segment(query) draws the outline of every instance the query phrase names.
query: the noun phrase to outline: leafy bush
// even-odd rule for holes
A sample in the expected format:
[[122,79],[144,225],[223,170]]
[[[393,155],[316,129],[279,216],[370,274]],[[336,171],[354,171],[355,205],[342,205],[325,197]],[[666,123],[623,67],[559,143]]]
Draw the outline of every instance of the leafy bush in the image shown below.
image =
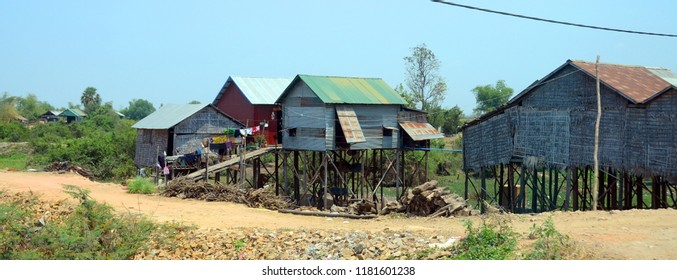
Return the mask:
[[30,130],[24,125],[18,122],[12,121],[6,123],[0,123],[0,142],[24,142],[30,140]]
[[79,204],[73,213],[63,219],[40,226],[36,226],[35,217],[41,214],[31,209],[30,205],[23,199],[8,203],[0,203],[0,250],[0,259],[41,259],[46,260],[55,259],[59,260],[116,259],[130,259],[139,251],[145,249],[145,245],[157,227],[149,221],[138,217],[114,215],[111,207],[92,200],[89,196],[88,191],[68,185],[66,189],[68,193],[79,200]]
[[573,243],[567,235],[564,235],[555,229],[554,224],[551,217],[548,217],[541,226],[537,226],[534,224],[531,229],[529,236],[530,239],[536,239],[532,249],[522,257],[525,259],[534,260],[555,260],[564,259],[571,255],[575,255],[575,251]]
[[454,248],[454,259],[467,260],[505,260],[514,259],[517,248],[517,234],[503,221],[498,220],[494,222],[489,223],[484,219],[482,225],[477,228],[473,227],[472,222],[468,221],[465,223],[466,229],[466,237],[461,240]]
[[30,143],[35,155],[30,162],[36,165],[47,165],[57,161],[69,161],[86,169],[98,179],[123,179],[131,177],[135,174],[135,167],[133,161],[135,153],[136,130],[131,127],[132,121],[119,119],[117,115],[100,108],[83,121],[69,124],[61,123],[53,123],[36,126],[32,131],[32,138]]
[[128,188],[128,192],[131,193],[149,194],[157,192],[156,191],[156,187],[154,183],[145,178],[141,177],[137,177],[129,184]]

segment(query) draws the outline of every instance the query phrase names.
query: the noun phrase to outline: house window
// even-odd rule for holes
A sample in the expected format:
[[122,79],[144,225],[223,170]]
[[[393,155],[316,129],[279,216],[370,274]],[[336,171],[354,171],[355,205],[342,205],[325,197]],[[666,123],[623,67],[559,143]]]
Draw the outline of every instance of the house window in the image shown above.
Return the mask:
[[392,132],[393,130],[387,128],[383,128],[383,136],[386,137],[392,137]]
[[290,137],[294,137],[296,136],[297,128],[290,128],[289,131],[289,135]]

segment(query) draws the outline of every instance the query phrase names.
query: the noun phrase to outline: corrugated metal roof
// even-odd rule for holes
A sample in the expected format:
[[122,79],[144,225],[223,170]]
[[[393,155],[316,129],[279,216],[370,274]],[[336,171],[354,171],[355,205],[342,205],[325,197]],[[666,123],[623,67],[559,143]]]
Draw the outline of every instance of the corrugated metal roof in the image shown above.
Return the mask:
[[358,120],[356,114],[351,106],[341,105],[336,106],[336,110],[341,128],[344,134],[347,143],[351,144],[354,143],[366,142],[366,139],[364,135]]
[[308,85],[311,89],[324,103],[335,104],[397,104],[402,105],[407,104],[404,99],[380,78],[333,77],[324,76],[298,75],[292,83],[293,84],[299,79]]
[[[675,85],[660,76],[675,79],[674,75],[668,69],[655,69],[652,72],[649,68],[641,66],[632,66],[599,63],[599,80],[622,95],[636,103],[643,103],[661,93],[666,89]],[[580,61],[572,61],[571,63],[593,77],[595,77],[595,63]]]
[[132,128],[143,129],[168,129],[191,116],[207,106],[214,106],[210,104],[166,104],[161,107],[132,126]]
[[60,113],[59,115],[65,116],[76,117],[83,117],[88,115],[80,109],[73,108],[69,108]]
[[444,135],[428,123],[418,122],[399,122],[399,124],[408,135],[415,141],[444,138]]
[[229,79],[233,81],[249,101],[253,104],[266,104],[273,105],[293,79],[291,78],[259,78],[249,77],[231,76]]

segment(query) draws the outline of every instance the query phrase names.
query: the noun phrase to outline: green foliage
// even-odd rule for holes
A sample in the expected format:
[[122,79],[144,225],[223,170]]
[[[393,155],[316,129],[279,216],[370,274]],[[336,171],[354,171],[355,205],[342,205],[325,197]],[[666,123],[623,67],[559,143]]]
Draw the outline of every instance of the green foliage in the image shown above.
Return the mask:
[[444,134],[449,135],[457,133],[462,123],[461,119],[463,116],[463,112],[457,105],[449,109],[444,109],[438,106],[433,108],[429,111],[428,120],[431,125],[436,128],[441,128]]
[[424,43],[412,48],[412,54],[404,58],[406,65],[406,83],[410,93],[413,103],[420,104],[419,108],[425,111],[429,111],[435,107],[439,107],[440,103],[444,100],[444,96],[447,89],[446,83],[442,77],[440,77],[438,73],[441,63],[430,49],[429,50]]
[[238,252],[245,248],[246,247],[246,243],[244,239],[238,239],[234,241],[233,242],[233,246],[236,252]]
[[6,123],[0,122],[0,142],[24,142],[30,140],[30,130],[24,125],[18,122],[12,121]]
[[201,104],[201,102],[196,100],[193,100],[188,103],[190,104]]
[[140,120],[144,118],[152,113],[156,110],[152,103],[146,100],[142,99],[132,99],[129,103],[128,107],[121,110],[121,113],[125,115],[128,118],[134,120]]
[[477,104],[473,112],[480,115],[491,111],[498,107],[503,105],[507,103],[509,99],[513,92],[513,88],[507,87],[504,80],[497,81],[495,86],[490,85],[478,86],[472,90],[475,95]]
[[70,161],[85,168],[98,179],[122,179],[131,177],[136,173],[133,161],[135,153],[136,130],[131,127],[133,121],[120,119],[111,108],[110,103],[98,107],[86,118],[82,121],[69,124],[61,123],[52,123],[36,126],[31,132],[32,136],[29,143],[34,152],[31,163],[35,165],[47,165],[56,161]]
[[517,248],[517,234],[507,225],[506,221],[496,220],[490,223],[485,219],[480,227],[475,228],[470,221],[465,222],[466,230],[466,237],[460,240],[458,244],[454,247],[454,259],[465,260],[507,260],[514,259]]
[[129,184],[128,189],[129,194],[130,193],[134,193],[147,194],[155,193],[157,189],[154,183],[147,179],[142,177],[137,177]]
[[529,238],[536,240],[531,251],[527,253],[523,256],[524,259],[535,260],[557,260],[564,259],[573,253],[574,249],[573,243],[568,236],[561,233],[555,229],[552,217],[548,217],[541,226],[533,225],[530,231]]
[[30,93],[24,98],[17,98],[16,107],[18,111],[21,115],[29,120],[36,120],[39,116],[48,111],[55,108],[48,103],[43,101],[39,101],[35,95]]
[[0,246],[0,259],[78,260],[130,259],[139,251],[145,249],[145,245],[156,228],[154,224],[147,220],[136,217],[114,215],[111,207],[92,200],[89,196],[88,191],[72,186],[66,186],[67,192],[79,200],[79,204],[73,213],[63,219],[37,226],[33,219],[38,213],[25,203],[18,201],[7,203],[0,203]]
[[406,107],[412,108],[416,108],[416,103],[414,100],[413,94],[406,90],[402,84],[400,84],[394,89],[407,103]]

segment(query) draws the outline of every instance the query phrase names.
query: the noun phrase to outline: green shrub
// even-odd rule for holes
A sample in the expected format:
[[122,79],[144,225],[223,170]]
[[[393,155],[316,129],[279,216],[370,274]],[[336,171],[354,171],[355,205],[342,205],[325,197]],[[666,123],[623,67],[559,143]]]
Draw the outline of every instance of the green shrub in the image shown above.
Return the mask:
[[154,183],[147,179],[142,177],[136,177],[128,186],[128,192],[131,193],[149,194],[157,192],[156,191],[156,187]]
[[482,225],[475,229],[470,221],[465,222],[466,230],[466,237],[460,240],[458,244],[454,247],[454,259],[467,260],[505,260],[514,259],[517,248],[517,234],[503,221],[498,220],[490,223],[483,219]]
[[24,125],[18,122],[12,121],[7,123],[0,123],[0,142],[22,142],[30,140],[30,130]]
[[561,233],[555,229],[554,224],[551,217],[548,217],[541,226],[533,225],[530,232],[529,239],[536,239],[532,249],[527,253],[522,258],[532,260],[559,260],[575,254],[573,243],[568,236]]
[[97,202],[90,198],[88,191],[72,186],[66,186],[67,192],[79,200],[79,204],[73,213],[62,219],[37,227],[34,218],[40,215],[36,210],[32,210],[24,200],[20,200],[9,203],[0,203],[0,259],[84,260],[97,259],[130,259],[138,252],[143,250],[157,227],[148,220],[132,216],[123,216],[115,215],[111,207]]

